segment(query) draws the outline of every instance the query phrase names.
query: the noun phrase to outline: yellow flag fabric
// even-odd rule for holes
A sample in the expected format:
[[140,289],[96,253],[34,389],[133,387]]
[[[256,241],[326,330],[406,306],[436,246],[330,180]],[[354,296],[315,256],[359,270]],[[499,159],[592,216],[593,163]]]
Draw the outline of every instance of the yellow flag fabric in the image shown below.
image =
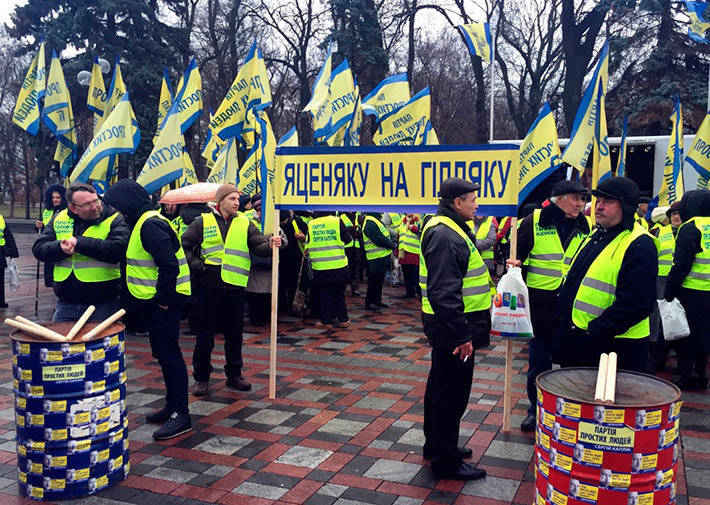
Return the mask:
[[[173,95],[168,72],[167,67],[164,67],[163,77],[161,81],[161,89],[159,98],[157,118],[157,128],[159,129],[166,117],[173,101]],[[155,143],[158,137],[158,130],[156,130],[156,134],[153,139]]]
[[315,79],[312,90],[312,95],[308,104],[304,107],[303,112],[310,112],[314,117],[316,112],[321,106],[323,102],[327,100],[332,69],[332,42],[329,44],[324,63]]
[[535,188],[561,165],[558,137],[554,116],[551,111],[549,104],[545,102],[538,116],[530,128],[519,149],[519,169],[518,186],[519,190],[518,205],[522,204],[527,197]]
[[575,118],[571,131],[569,142],[562,155],[562,160],[575,168],[582,174],[585,170],[589,157],[592,153],[595,133],[598,87],[602,86],[606,91],[608,78],[608,42],[605,42],[599,56],[599,61],[580,103]]
[[235,184],[239,168],[238,162],[237,149],[237,143],[234,138],[230,138],[222,148],[218,157],[206,181],[223,184]]
[[[314,127],[314,140],[322,142],[326,142],[330,145],[342,145],[342,137],[344,133],[344,129],[352,117],[357,100],[356,91],[356,84],[348,60],[344,59],[342,63],[333,71],[329,85],[328,101],[318,111]],[[328,142],[328,138],[340,133],[338,142]]]
[[351,117],[346,126],[346,129],[344,133],[343,145],[348,146],[360,146],[360,134],[363,112],[363,107],[359,95],[359,88],[356,86],[355,92],[356,96],[356,102]]
[[32,135],[36,135],[39,129],[41,109],[41,101],[45,94],[46,83],[45,54],[44,42],[41,42],[38,50],[31,62],[30,66],[21,86],[12,116],[12,122]]
[[179,186],[181,187],[199,182],[197,176],[192,160],[188,152],[185,150],[183,151],[184,165],[183,176],[179,180]]
[[412,97],[408,103],[399,109],[383,118],[373,139],[374,145],[421,145],[424,140],[426,125],[430,118],[430,105],[431,101],[429,88],[427,87]]
[[105,181],[109,179],[105,166],[101,166],[101,161],[121,153],[133,153],[140,142],[140,131],[129,100],[129,95],[127,91],[113,110],[105,119],[100,129],[87,148],[71,174],[70,182],[87,182],[88,180]]
[[705,190],[710,189],[710,178],[707,178],[702,176],[698,178],[697,187],[697,189]]
[[209,123],[206,137],[202,151],[201,156],[207,160],[205,164],[209,167],[212,167],[224,143],[215,133],[211,125],[213,115],[210,111],[210,125]]
[[408,102],[410,98],[410,88],[406,73],[401,73],[385,78],[366,96],[362,100],[362,108],[364,113],[370,115],[375,115],[377,122],[384,116],[398,109]]
[[63,71],[58,56],[53,51],[47,83],[42,119],[44,124],[48,127],[54,137],[71,151],[71,160],[63,154],[61,176],[65,178],[68,174],[68,170],[76,159],[77,143],[77,134],[75,128],[70,94],[65,81]]
[[429,121],[427,125],[425,132],[425,136],[424,145],[440,145],[438,137],[435,130]]
[[93,133],[95,134],[99,128],[100,119],[103,115],[106,107],[107,95],[105,85],[98,58],[95,58],[92,68],[87,98],[87,108],[94,113],[94,128]]
[[182,135],[199,117],[203,111],[203,103],[202,82],[198,67],[195,58],[192,58],[178,84],[177,91],[171,105],[170,110],[178,114]]
[[271,103],[271,93],[268,75],[263,57],[255,41],[251,47],[246,59],[220,105],[210,121],[210,127],[216,135],[220,137],[223,141],[231,137],[239,136],[244,126],[245,115],[248,108],[260,104],[267,105]]
[[184,140],[180,130],[180,118],[178,114],[170,113],[166,119],[153,148],[136,181],[145,188],[148,194],[152,194],[182,176],[184,171]]
[[127,93],[127,88],[123,80],[121,68],[118,58],[117,57],[111,83],[108,90],[105,111],[103,118],[104,121],[121,100],[124,94]]
[[259,108],[255,114],[256,120],[259,125],[260,165],[261,215],[262,234],[269,234],[273,233],[274,225],[274,211],[275,207],[274,190],[274,180],[276,169],[276,141],[270,121],[266,113],[263,108]]
[[688,10],[687,13],[690,19],[690,25],[688,28],[688,34],[690,38],[699,42],[706,43],[710,42],[703,36],[707,30],[710,29],[710,24],[705,19],[705,12],[708,6],[707,2],[695,1],[690,1],[686,0],[685,3]]
[[492,62],[492,49],[491,51],[492,40],[488,23],[472,23],[456,26],[461,32],[465,40],[470,53],[473,55],[481,57],[484,61]]
[[675,97],[674,104],[674,111],[670,118],[672,125],[670,139],[665,160],[664,175],[658,197],[658,206],[668,206],[681,199],[684,193],[684,189],[682,169],[683,141],[683,120],[682,107],[677,96]]
[[62,142],[58,141],[57,145],[53,159],[59,164],[60,174],[64,174],[63,178],[70,172],[75,160],[74,153],[70,147],[65,146]]
[[710,114],[706,114],[698,130],[686,155],[685,161],[695,169],[699,176],[707,181],[710,177]]
[[294,126],[284,135],[279,139],[277,146],[280,147],[298,147],[298,137],[296,127]]
[[244,194],[250,195],[254,195],[259,192],[258,185],[258,180],[257,175],[259,167],[259,145],[255,144],[249,152],[238,174],[237,185],[238,190]]
[[608,144],[607,125],[605,111],[605,95],[606,89],[602,86],[598,86],[597,110],[593,151],[592,182],[592,189],[595,189],[600,182],[612,176],[610,156],[610,150]]

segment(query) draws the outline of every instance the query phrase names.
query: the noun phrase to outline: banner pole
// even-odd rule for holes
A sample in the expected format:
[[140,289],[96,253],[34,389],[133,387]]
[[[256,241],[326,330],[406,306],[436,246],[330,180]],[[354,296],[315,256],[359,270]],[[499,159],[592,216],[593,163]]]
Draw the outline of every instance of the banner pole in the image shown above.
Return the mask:
[[[270,332],[270,348],[269,371],[269,399],[276,399],[276,369],[277,347],[278,302],[278,288],[279,252],[280,248],[273,246],[272,253],[271,292],[271,309]],[[273,237],[280,236],[280,213],[279,209],[274,209],[274,222]]]
[[489,141],[492,142],[494,136],[493,132],[494,120],[494,72],[495,50],[495,38],[491,35],[491,50],[490,73],[490,107],[489,130]]
[[[510,429],[511,397],[512,381],[512,366],[513,356],[512,339],[508,338],[506,341],[505,372],[504,379],[503,414],[503,432],[508,433]],[[510,260],[515,261],[517,258],[517,216],[511,217],[510,240]]]

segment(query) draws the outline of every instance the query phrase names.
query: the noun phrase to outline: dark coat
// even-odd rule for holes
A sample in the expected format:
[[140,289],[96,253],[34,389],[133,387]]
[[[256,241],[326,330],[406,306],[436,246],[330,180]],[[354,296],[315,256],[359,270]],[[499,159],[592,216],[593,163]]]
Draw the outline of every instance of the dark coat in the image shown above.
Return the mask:
[[[470,251],[466,243],[457,232],[444,225],[439,225],[428,229],[424,235],[421,247],[427,267],[427,297],[435,314],[422,313],[424,331],[432,347],[440,349],[452,349],[471,341],[475,350],[490,344],[490,312],[486,310],[465,314],[462,291],[463,278],[468,270],[468,263]],[[441,215],[451,218],[475,243],[475,239],[467,224],[450,208],[440,205],[437,215]]]
[[[368,220],[364,227],[363,232],[376,246],[384,248],[394,250],[395,246],[388,234],[384,235],[376,224]],[[388,256],[385,257],[367,261],[368,271],[376,274],[385,272],[389,270],[391,265],[391,258]],[[381,223],[381,215],[378,213],[368,213],[368,215],[377,218]]]
[[[688,224],[680,226],[676,239],[676,244],[672,267],[668,277],[664,298],[669,301],[674,298],[678,298],[685,310],[691,332],[688,338],[678,340],[675,344],[680,348],[708,353],[710,349],[710,338],[707,331],[708,317],[710,310],[710,290],[695,290],[682,287],[681,284],[690,271],[693,262],[697,253],[701,252],[701,234],[696,226]],[[684,221],[696,216],[710,216],[710,191],[704,190],[697,190],[686,193],[681,201],[680,212]]]
[[[112,222],[108,237],[104,240],[81,236],[89,227],[102,221],[114,212],[104,206],[100,217],[95,221],[84,221],[68,209],[68,215],[74,219],[73,235],[77,240],[76,251],[84,255],[102,262],[113,263],[119,263],[124,259],[130,233],[128,225],[119,214]],[[78,280],[72,272],[64,281],[57,283],[52,282],[55,294],[60,300],[70,303],[89,304],[99,301],[104,301],[119,295],[121,290],[121,279],[102,282],[85,283]],[[34,257],[43,262],[54,264],[68,257],[61,249],[60,241],[56,237],[54,226],[55,214],[33,245],[32,250]]]
[[[47,209],[52,210],[52,216],[55,216],[59,212],[67,207],[67,202],[65,197],[66,189],[64,186],[57,184],[48,185],[44,195],[44,208]],[[44,262],[44,282],[46,287],[53,287],[53,269],[54,263],[50,262]],[[52,200],[52,196],[55,191],[61,195],[61,201],[58,206],[54,206]],[[44,230],[44,226],[42,226],[42,230]]]
[[0,247],[0,269],[3,269],[7,267],[7,257],[14,258],[18,258],[19,256],[17,247],[16,242],[12,233],[6,221],[4,232],[5,245],[2,247]]

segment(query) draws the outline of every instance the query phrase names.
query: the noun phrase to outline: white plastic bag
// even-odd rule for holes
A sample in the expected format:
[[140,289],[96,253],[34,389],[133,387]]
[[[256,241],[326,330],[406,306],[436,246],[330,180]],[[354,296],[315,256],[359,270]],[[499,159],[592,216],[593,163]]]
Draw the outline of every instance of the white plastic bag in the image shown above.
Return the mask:
[[690,334],[689,326],[684,308],[677,298],[669,302],[664,299],[657,300],[665,340],[670,341],[677,340],[688,337]]
[[497,293],[494,298],[492,310],[492,327],[491,334],[506,338],[531,338],[533,334],[530,316],[530,311],[528,291],[524,281],[519,266],[510,269],[501,278],[497,287]]
[[11,292],[16,292],[19,288],[19,279],[17,266],[13,258],[8,258],[7,263],[7,269],[9,276],[9,284]]

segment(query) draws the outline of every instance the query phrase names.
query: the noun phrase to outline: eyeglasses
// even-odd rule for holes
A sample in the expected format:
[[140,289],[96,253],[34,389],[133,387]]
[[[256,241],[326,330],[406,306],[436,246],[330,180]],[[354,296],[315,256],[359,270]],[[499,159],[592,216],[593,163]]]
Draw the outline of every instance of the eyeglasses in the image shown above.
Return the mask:
[[81,209],[88,208],[95,205],[100,205],[101,203],[100,199],[97,198],[93,200],[82,204],[71,204],[74,206]]

